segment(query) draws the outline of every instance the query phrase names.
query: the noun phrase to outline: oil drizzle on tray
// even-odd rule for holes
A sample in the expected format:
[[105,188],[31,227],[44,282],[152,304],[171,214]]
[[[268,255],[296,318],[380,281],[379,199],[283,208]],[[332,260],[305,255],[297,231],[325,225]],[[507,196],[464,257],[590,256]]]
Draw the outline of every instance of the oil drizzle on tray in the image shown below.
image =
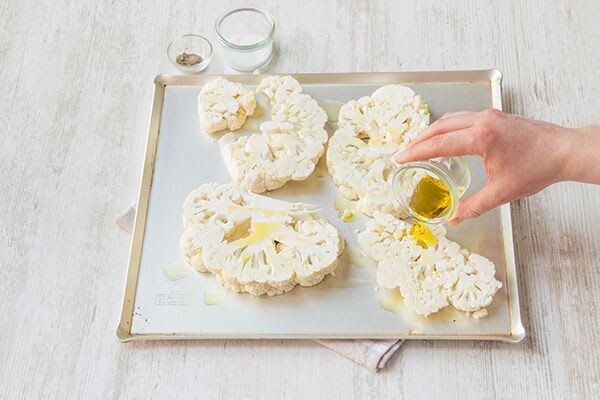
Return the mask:
[[321,108],[327,113],[328,121],[333,122],[337,122],[340,109],[344,103],[336,100],[322,100],[318,102],[318,103]]
[[369,284],[374,282],[366,280],[358,279],[338,279],[330,278],[325,281],[325,286],[329,287],[340,288],[353,288],[364,285]]
[[172,263],[163,268],[163,274],[168,280],[175,281],[183,279],[193,274],[194,270],[185,264],[178,262]]
[[357,202],[349,200],[345,197],[341,195],[337,195],[334,200],[334,208],[338,211],[338,215],[341,219],[345,211],[350,211],[354,213],[358,213],[357,206]]
[[403,299],[398,289],[392,290],[385,290],[383,296],[379,300],[379,306],[385,310],[396,313],[400,312],[403,308]]
[[431,323],[440,322],[449,323],[469,321],[464,312],[456,309],[449,305],[435,313],[431,314],[426,319],[426,321]]
[[370,267],[375,267],[378,263],[372,257],[365,255],[359,250],[350,247],[345,250],[346,255],[346,259],[349,265],[359,268]]
[[316,177],[321,178],[325,177],[327,174],[327,167],[325,161],[325,157],[322,157],[317,164],[315,168],[314,173]]
[[216,290],[208,290],[204,292],[203,296],[203,300],[204,304],[209,306],[216,305],[220,304],[220,303],[222,299],[222,291]]

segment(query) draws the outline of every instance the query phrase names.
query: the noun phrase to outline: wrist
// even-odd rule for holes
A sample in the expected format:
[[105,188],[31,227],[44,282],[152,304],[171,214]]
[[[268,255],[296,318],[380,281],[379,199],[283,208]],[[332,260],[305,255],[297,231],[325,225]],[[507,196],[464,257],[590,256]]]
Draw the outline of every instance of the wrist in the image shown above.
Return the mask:
[[600,157],[597,149],[600,148],[600,126],[590,126],[581,128],[562,128],[566,130],[562,135],[562,141],[559,152],[560,153],[561,163],[565,167],[561,169],[560,177],[560,181],[575,181],[593,183],[600,183]]
[[577,128],[562,128],[562,130],[559,141],[558,154],[560,169],[557,181],[569,181],[574,180],[578,173],[579,167],[579,161],[575,155],[577,154],[578,138],[580,135]]

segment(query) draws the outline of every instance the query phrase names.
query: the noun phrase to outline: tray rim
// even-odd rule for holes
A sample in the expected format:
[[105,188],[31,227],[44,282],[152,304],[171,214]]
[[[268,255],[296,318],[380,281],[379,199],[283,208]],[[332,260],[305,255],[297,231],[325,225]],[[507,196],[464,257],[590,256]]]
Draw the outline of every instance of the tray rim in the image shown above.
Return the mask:
[[357,334],[277,334],[269,333],[245,334],[132,334],[131,329],[146,223],[151,188],[165,92],[166,86],[197,86],[217,77],[222,77],[234,81],[249,84],[256,84],[266,76],[279,75],[291,75],[304,84],[340,84],[353,85],[400,83],[405,84],[476,83],[489,82],[490,88],[491,107],[502,111],[501,84],[503,76],[499,69],[448,71],[383,72],[260,74],[253,75],[243,74],[230,75],[226,74],[180,75],[160,74],[155,77],[154,82],[153,98],[141,178],[138,191],[137,206],[127,269],[120,320],[116,330],[116,338],[122,342],[139,340],[220,339],[358,339],[387,339],[482,340],[492,340],[517,343],[525,339],[525,332],[521,319],[513,238],[510,204],[500,206],[503,238],[505,245],[507,295],[510,333],[490,334],[447,334],[425,335],[411,333],[407,334],[380,334],[376,336]]

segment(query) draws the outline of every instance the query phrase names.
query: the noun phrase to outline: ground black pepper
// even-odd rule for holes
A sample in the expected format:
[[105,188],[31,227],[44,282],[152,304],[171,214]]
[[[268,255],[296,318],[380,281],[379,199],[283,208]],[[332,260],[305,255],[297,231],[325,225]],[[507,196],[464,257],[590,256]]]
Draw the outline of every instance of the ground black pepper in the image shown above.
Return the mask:
[[185,50],[184,52],[176,56],[176,63],[180,65],[190,66],[198,64],[204,59],[199,55],[192,53],[187,53]]

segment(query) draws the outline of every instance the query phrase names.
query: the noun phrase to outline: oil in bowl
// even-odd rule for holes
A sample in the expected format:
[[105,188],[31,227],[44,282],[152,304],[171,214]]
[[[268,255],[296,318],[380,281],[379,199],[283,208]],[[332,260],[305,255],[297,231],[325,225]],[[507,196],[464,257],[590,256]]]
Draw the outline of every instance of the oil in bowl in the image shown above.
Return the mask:
[[402,164],[396,172],[392,181],[392,188],[396,202],[413,218],[419,222],[434,224],[446,222],[454,217],[458,202],[470,184],[470,173],[465,160],[458,157],[440,159]]

